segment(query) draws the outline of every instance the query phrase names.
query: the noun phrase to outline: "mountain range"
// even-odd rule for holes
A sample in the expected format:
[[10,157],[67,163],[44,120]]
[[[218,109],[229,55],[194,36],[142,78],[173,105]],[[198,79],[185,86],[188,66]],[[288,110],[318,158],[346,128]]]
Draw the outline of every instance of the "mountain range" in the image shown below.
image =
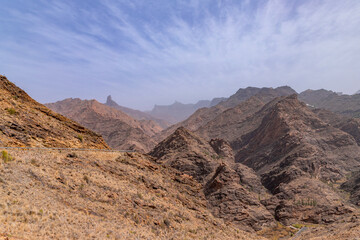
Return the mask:
[[[109,97],[105,105],[95,100],[68,99],[44,105],[38,103],[1,75],[0,89],[1,93],[0,142],[2,146],[86,148],[85,152],[76,152],[72,149],[58,150],[11,150],[2,152],[4,161],[0,166],[0,186],[5,190],[0,192],[1,208],[5,208],[0,220],[12,223],[13,229],[1,224],[0,234],[8,233],[19,238],[50,236],[57,238],[122,238],[197,239],[205,237],[211,239],[326,239],[356,239],[360,233],[360,120],[357,116],[357,95],[341,95],[326,90],[308,91],[298,94],[288,86],[273,88],[248,88],[240,89],[230,97],[197,109],[186,119],[170,126],[152,115],[120,106]],[[138,153],[101,152],[97,150],[110,148],[122,150],[134,150]],[[101,227],[101,231],[87,231],[96,225]],[[66,231],[61,227],[65,223],[73,228]]]
[[117,149],[138,150],[136,151],[147,152],[157,144],[150,138],[163,129],[155,121],[146,119],[142,120],[137,120],[117,109],[101,103],[95,100],[88,100],[74,99],[70,98],[55,103],[45,104],[49,108],[66,116],[80,123],[86,127],[102,135],[111,148]]

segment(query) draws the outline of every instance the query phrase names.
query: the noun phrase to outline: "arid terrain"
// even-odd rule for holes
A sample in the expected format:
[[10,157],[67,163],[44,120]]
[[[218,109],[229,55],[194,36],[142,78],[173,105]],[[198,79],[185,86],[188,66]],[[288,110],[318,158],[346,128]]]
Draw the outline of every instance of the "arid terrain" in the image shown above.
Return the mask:
[[149,158],[137,153],[132,154],[115,152],[81,151],[74,152],[53,150],[11,150],[7,151],[14,159],[5,163],[1,160],[0,169],[0,236],[6,239],[187,239],[260,239],[256,235],[242,231],[229,224],[224,224],[223,220],[214,217],[206,207],[206,202],[198,183],[191,178],[169,167],[165,167],[152,162]]
[[185,120],[166,128],[150,116],[131,109],[123,109],[127,114],[109,97],[106,105],[94,100],[67,99],[44,106],[34,100],[5,77],[1,76],[0,158],[0,236],[4,239],[335,239],[357,239],[360,235],[360,120],[351,115],[314,107],[301,101],[301,97],[289,87],[239,89],[235,94],[213,106],[199,109]]
[[26,146],[49,147],[65,147],[88,148],[100,148],[98,149],[109,148],[101,136],[85,128],[79,124],[51,110],[34,100],[25,92],[12,83],[4,76],[0,75],[0,146]]

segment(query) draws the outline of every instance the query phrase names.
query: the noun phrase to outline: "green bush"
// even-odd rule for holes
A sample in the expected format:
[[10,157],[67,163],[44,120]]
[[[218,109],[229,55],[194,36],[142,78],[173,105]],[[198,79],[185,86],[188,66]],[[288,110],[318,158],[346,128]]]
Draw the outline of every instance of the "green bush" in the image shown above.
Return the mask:
[[12,115],[16,114],[16,110],[13,108],[8,108],[7,110],[10,115]]
[[1,152],[1,156],[5,164],[6,163],[7,163],[14,160],[14,159],[8,152],[4,150],[4,151]]
[[81,141],[79,142],[83,142],[83,136],[81,135],[77,135],[77,138]]

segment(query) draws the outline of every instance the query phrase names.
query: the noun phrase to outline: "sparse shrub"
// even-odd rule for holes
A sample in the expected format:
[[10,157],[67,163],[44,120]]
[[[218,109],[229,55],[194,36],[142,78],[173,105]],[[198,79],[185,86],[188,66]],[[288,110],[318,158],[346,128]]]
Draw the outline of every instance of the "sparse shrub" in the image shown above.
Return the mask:
[[88,184],[90,180],[89,179],[87,175],[84,175],[83,180],[84,178],[84,181]]
[[30,163],[34,166],[39,167],[39,165],[35,159],[31,159]]
[[301,224],[293,224],[292,226],[296,228],[300,229],[304,226]]
[[2,160],[3,158],[4,163],[7,163],[14,160],[14,157],[13,157],[5,150],[1,152]]
[[137,194],[138,198],[143,199],[143,195],[139,192]]
[[163,221],[165,225],[165,226],[170,227],[170,220],[168,219],[164,219],[164,221]]
[[78,138],[80,142],[84,142],[82,141],[84,140],[82,135],[78,134],[80,135],[77,135],[77,139]]
[[69,153],[67,156],[67,157],[72,158],[77,158],[78,157],[76,153]]
[[13,108],[8,108],[7,111],[10,115],[12,115],[16,114],[16,110]]

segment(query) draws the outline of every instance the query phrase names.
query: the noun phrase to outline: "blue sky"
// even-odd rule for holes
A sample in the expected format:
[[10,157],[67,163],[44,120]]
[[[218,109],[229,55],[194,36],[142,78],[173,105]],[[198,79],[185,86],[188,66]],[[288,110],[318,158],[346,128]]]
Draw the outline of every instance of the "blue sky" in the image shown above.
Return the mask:
[[241,1],[211,0],[141,0],[0,0],[0,74],[4,74],[38,101],[45,103],[75,97],[104,101],[109,93],[119,104],[143,110],[152,108],[153,104],[170,104],[177,100],[185,103],[231,95],[239,88],[250,86],[259,87],[289,85],[298,91],[323,88],[350,93],[360,90],[360,0],[245,0]]

